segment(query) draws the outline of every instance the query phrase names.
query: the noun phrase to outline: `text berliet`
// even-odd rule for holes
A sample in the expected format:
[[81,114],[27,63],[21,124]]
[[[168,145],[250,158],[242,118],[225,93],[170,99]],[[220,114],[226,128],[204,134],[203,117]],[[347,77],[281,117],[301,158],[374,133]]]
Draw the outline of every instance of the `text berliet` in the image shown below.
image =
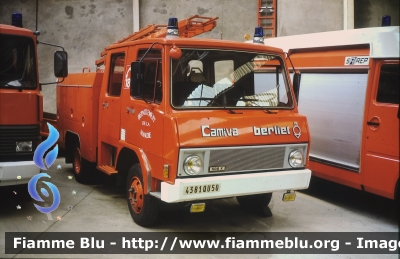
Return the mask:
[[258,136],[271,135],[271,133],[274,133],[276,135],[290,135],[290,129],[288,126],[286,127],[273,126],[269,127],[264,127],[259,128],[254,126],[253,128],[253,132],[255,136]]

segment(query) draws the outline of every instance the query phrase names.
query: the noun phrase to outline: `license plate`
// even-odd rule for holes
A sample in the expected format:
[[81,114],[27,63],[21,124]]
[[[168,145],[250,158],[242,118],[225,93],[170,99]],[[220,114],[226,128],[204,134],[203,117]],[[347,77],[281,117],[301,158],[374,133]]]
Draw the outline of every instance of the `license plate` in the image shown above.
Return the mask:
[[221,187],[220,184],[209,184],[205,185],[200,185],[186,186],[184,189],[184,195],[195,194],[204,193],[219,192]]

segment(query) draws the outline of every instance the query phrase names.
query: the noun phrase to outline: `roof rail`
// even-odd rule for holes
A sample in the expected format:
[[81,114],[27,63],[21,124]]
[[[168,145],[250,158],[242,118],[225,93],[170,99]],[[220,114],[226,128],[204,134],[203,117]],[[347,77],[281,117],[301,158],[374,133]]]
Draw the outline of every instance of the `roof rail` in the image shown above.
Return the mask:
[[[216,27],[216,20],[220,17],[208,17],[197,15],[193,15],[188,18],[179,21],[178,25],[178,29],[180,37],[186,38],[190,38],[206,32],[210,31]],[[167,30],[167,24],[159,25],[152,24],[147,26],[136,32],[110,45],[126,42],[138,40],[146,38],[162,38],[166,36]],[[101,52],[101,58],[96,61],[96,65],[101,65],[104,61],[104,57],[107,52],[107,48]]]
[[[190,38],[211,30],[216,27],[216,21],[219,17],[208,17],[197,15],[193,15],[186,19],[179,21],[178,26],[179,33],[180,37]],[[146,27],[115,43],[120,43],[128,41],[132,41],[141,39],[146,38],[161,38],[166,36],[167,30],[167,25],[157,25],[153,24]]]

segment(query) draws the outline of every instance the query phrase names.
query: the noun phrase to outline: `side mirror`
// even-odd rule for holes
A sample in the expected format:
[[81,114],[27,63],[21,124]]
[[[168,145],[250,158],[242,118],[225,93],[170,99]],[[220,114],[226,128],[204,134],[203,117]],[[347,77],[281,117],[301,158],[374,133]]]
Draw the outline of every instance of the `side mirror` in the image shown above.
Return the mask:
[[132,62],[131,65],[131,77],[130,86],[131,96],[141,96],[143,92],[144,82],[145,63],[138,61],[136,62]]
[[299,90],[300,86],[301,74],[297,72],[295,72],[293,78],[293,86],[295,97],[298,104],[299,101]]
[[68,73],[68,57],[67,52],[63,51],[56,51],[54,54],[54,75],[59,78],[63,78],[67,77]]

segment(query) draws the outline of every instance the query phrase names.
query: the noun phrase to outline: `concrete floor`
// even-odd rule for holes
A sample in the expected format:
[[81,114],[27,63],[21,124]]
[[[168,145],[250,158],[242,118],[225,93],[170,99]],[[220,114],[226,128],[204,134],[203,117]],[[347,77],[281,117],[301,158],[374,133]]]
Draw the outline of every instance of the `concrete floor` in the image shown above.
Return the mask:
[[[214,201],[212,205],[207,207],[204,213],[192,214],[186,209],[180,206],[170,206],[161,211],[162,224],[152,228],[142,228],[134,223],[129,213],[124,195],[108,177],[102,177],[97,183],[90,185],[83,185],[68,177],[73,175],[71,165],[66,165],[63,158],[58,158],[48,173],[52,178],[48,180],[58,187],[61,195],[61,202],[58,208],[51,214],[52,220],[46,215],[39,212],[34,206],[32,201],[22,199],[22,192],[7,188],[1,190],[0,219],[0,258],[7,258],[187,258],[196,258],[201,256],[195,255],[39,255],[5,254],[5,232],[164,232],[285,232],[388,232],[399,231],[398,220],[391,201],[380,197],[328,182],[312,179],[311,186],[307,191],[297,192],[296,201],[285,203],[280,200],[283,193],[274,193],[270,206],[274,217],[266,218],[249,213],[241,209],[234,198]],[[202,258],[285,258],[377,258],[377,255],[267,255],[201,255]],[[398,258],[398,255],[379,255],[379,258]],[[57,164],[61,164],[61,169],[56,169]],[[61,220],[56,219],[61,216]],[[15,208],[19,205],[20,209]]]

